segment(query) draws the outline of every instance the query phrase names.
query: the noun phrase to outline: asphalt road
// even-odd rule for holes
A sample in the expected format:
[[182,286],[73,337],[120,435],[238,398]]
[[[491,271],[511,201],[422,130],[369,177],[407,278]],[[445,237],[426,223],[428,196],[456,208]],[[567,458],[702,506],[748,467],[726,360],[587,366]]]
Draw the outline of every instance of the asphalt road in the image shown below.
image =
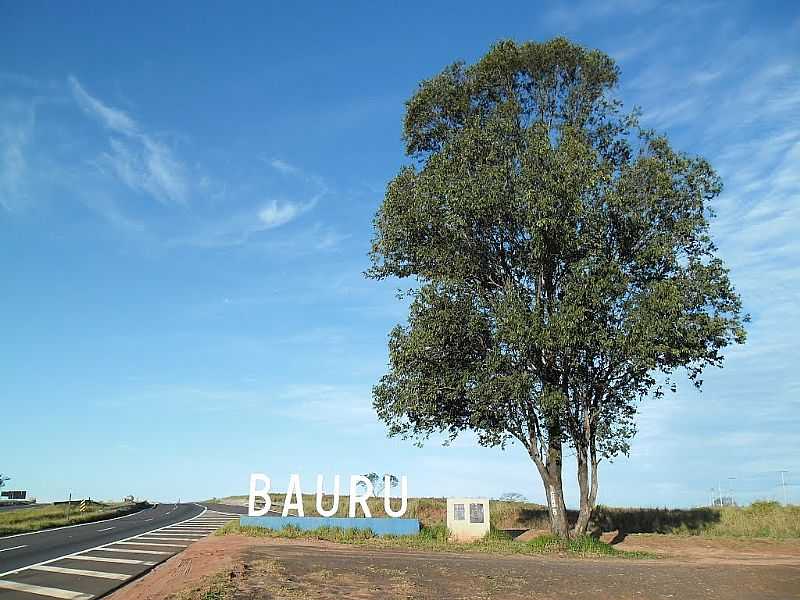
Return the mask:
[[0,538],[0,600],[40,600],[44,597],[72,600],[87,600],[101,596],[131,580],[236,517],[228,507],[218,506],[223,512],[211,510],[197,504],[163,504],[124,517]]

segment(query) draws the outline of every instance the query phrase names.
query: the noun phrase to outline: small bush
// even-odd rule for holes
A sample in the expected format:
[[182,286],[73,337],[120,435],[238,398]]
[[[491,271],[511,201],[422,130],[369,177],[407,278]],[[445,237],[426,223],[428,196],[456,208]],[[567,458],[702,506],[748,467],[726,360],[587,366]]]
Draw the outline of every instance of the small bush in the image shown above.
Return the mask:
[[441,542],[447,542],[449,533],[445,523],[440,522],[430,525],[423,525],[420,529],[419,538],[432,541]]

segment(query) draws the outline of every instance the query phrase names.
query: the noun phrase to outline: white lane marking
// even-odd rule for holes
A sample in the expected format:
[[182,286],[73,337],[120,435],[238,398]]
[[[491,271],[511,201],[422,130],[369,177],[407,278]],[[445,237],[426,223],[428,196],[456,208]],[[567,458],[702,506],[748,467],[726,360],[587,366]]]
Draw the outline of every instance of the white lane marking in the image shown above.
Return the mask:
[[125,548],[118,548],[100,547],[95,550],[105,552],[107,551],[112,552],[130,553],[137,554],[147,554],[164,555],[175,554],[171,552],[150,550],[131,549]]
[[[81,550],[77,552],[64,555],[29,565],[28,565],[0,573],[0,577],[17,573],[33,566],[38,566],[58,561],[67,558],[73,558],[80,554],[93,551],[103,547],[98,545],[97,547]],[[130,539],[158,530],[154,529],[118,541],[125,541],[126,539]],[[203,509],[199,516],[202,516],[207,511],[206,507],[199,504],[194,504]],[[193,517],[180,522],[179,523],[190,521]]]
[[[128,545],[165,547],[187,547],[189,544],[177,543],[159,543],[141,542],[127,541],[123,544]],[[135,539],[140,539],[139,537]]]
[[93,526],[97,524],[112,521],[119,519],[126,518],[136,515],[145,510],[149,510],[147,507],[140,510],[126,515],[90,522],[51,528],[30,532],[14,534],[0,537],[0,540],[22,536],[31,535],[55,531],[69,528],[89,526]]
[[177,539],[181,537],[191,538],[191,539],[196,541],[201,540],[206,536],[195,533],[171,533],[167,531],[163,533],[159,532],[155,532],[155,535],[166,538],[172,538]]
[[[115,563],[154,566],[157,562],[132,559],[101,557],[82,555],[72,555],[65,558],[64,560],[78,560]],[[36,568],[35,566],[30,568]]]
[[115,529],[115,527],[108,527],[110,528],[106,528],[97,530],[99,532],[109,531],[110,530]]
[[20,545],[12,547],[1,549],[0,548],[0,552],[10,551],[13,550],[23,548],[28,546],[26,545]]
[[151,518],[143,520],[146,522],[148,521],[152,521],[153,519],[154,518]]
[[175,535],[205,536],[211,533],[207,531],[187,530],[165,529],[167,530],[159,530],[159,533],[165,533]]
[[149,536],[145,537],[140,537],[135,539],[139,539],[149,541],[182,541],[193,542],[203,538],[189,538],[177,537],[173,538],[167,537],[152,537]]
[[131,575],[118,573],[106,572],[91,570],[77,569],[61,567],[57,567],[48,565],[41,565],[43,566],[32,567],[32,570],[51,572],[70,575],[76,575],[125,581],[131,577]]
[[63,589],[40,586],[10,581],[0,580],[0,589],[5,589],[52,597],[68,600],[90,600],[94,595]]

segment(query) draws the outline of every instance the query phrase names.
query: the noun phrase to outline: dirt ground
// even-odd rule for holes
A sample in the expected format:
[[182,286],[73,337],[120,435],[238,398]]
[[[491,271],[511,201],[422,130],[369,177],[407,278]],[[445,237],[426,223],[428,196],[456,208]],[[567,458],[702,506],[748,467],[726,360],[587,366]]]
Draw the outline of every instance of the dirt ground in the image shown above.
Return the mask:
[[396,549],[376,549],[322,542],[233,536],[213,537],[194,544],[139,580],[111,595],[111,600],[160,600],[200,585],[205,577],[225,570],[236,591],[235,600],[255,600],[344,598],[361,600],[382,599],[430,599],[557,600],[589,597],[600,600],[691,599],[786,600],[800,598],[800,543],[751,540],[709,539],[658,535],[630,535],[618,547],[624,549],[637,549],[664,554],[666,558],[648,560],[567,558],[563,557],[424,552]]

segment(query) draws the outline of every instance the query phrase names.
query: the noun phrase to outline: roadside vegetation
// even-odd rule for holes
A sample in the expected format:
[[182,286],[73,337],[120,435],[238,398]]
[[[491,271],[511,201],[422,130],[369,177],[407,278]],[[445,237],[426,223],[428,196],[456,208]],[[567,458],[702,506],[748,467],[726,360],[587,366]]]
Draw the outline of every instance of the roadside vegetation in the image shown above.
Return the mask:
[[569,540],[550,535],[543,535],[526,542],[515,541],[510,535],[494,528],[482,539],[471,542],[456,542],[449,539],[445,524],[422,527],[419,536],[378,536],[370,530],[334,528],[323,527],[312,531],[304,531],[290,525],[279,530],[242,526],[233,521],[217,531],[215,535],[228,535],[235,534],[253,537],[265,537],[320,540],[377,548],[400,548],[429,551],[452,552],[471,552],[505,554],[557,554],[581,557],[652,558],[650,553],[621,551],[588,535]]
[[107,519],[132,513],[147,507],[148,503],[136,503],[114,504],[88,503],[86,512],[80,512],[76,502],[69,509],[69,516],[67,516],[67,505],[52,505],[38,506],[34,508],[0,512],[0,535],[8,535],[28,532]]
[[[593,513],[594,533],[618,531],[624,534],[635,533],[659,533],[663,534],[800,539],[800,505],[784,506],[774,501],[759,501],[744,507],[702,507],[690,509],[650,508],[617,508],[598,505]],[[537,503],[493,500],[490,503],[491,526],[496,530],[523,531],[530,529],[546,531],[550,526],[546,507]],[[424,528],[434,527],[446,522],[446,498],[409,498],[406,517],[419,519]],[[368,503],[373,516],[378,517],[386,516],[382,498],[371,498]],[[316,516],[315,495],[303,495],[304,512],[308,516]],[[221,499],[217,498],[210,501],[241,505],[247,505],[247,496],[234,496]],[[347,517],[349,498],[341,495],[337,517]],[[578,516],[577,511],[568,511],[569,520],[574,521]],[[326,496],[324,507],[331,507],[332,497]],[[281,511],[280,502],[273,504],[273,509]],[[282,495],[274,492],[273,499],[279,499]]]

